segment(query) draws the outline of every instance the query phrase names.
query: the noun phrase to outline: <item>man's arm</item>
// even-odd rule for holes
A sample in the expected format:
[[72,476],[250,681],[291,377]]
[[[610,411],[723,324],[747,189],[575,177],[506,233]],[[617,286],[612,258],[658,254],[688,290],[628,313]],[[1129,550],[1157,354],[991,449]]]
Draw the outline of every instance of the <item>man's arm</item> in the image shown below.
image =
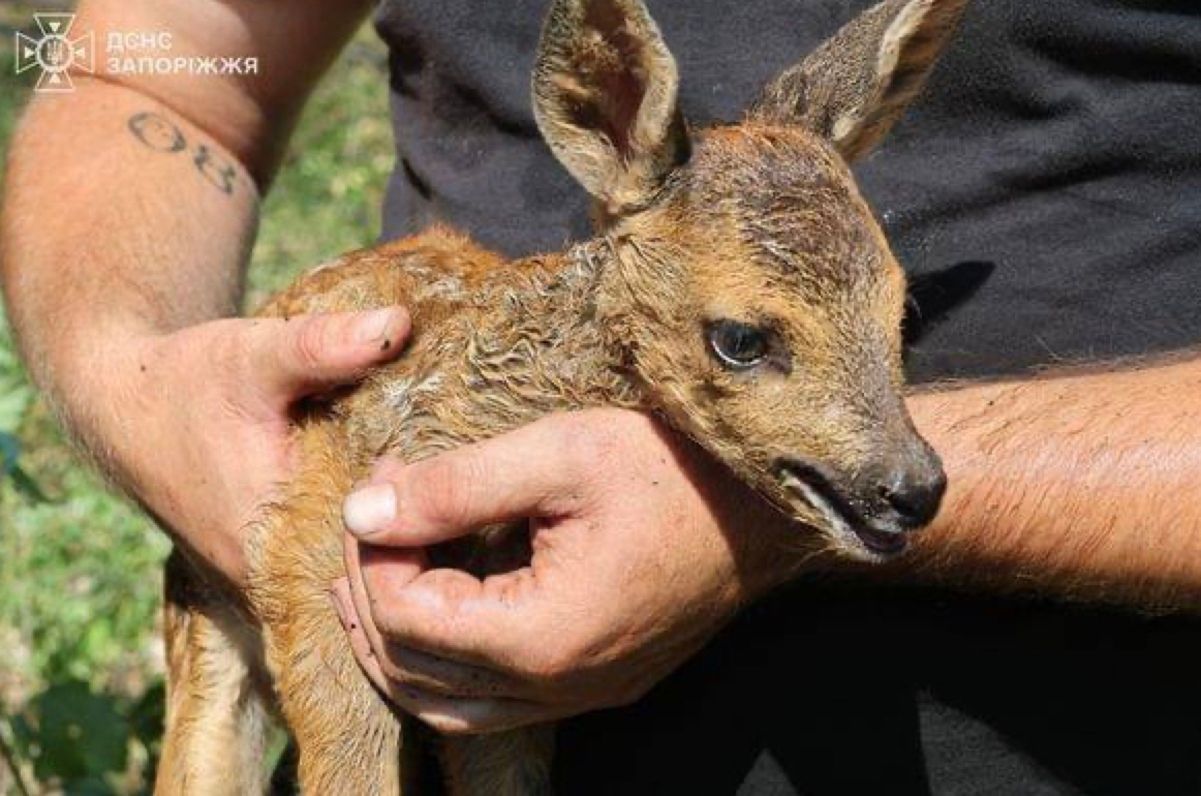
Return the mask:
[[1099,600],[1155,609],[1201,610],[1201,504],[1196,487],[1201,481],[1201,357],[1103,371],[1097,368],[1035,379],[972,385],[913,396],[909,403],[916,425],[943,457],[949,476],[949,490],[936,522],[920,535],[915,554],[892,568],[905,576],[1004,591],[1026,591],[1073,599]]
[[83,0],[75,24],[105,43],[109,32],[166,32],[172,36],[171,57],[235,55],[259,59],[258,75],[104,76],[80,76],[73,94],[38,96],[31,102],[12,143],[0,241],[0,269],[11,318],[31,370],[76,435],[112,476],[190,544],[235,579],[242,573],[240,528],[287,466],[286,411],[289,402],[324,383],[346,380],[385,355],[367,337],[400,337],[404,315],[308,319],[297,322],[224,320],[237,312],[244,268],[257,221],[259,191],[273,173],[294,120],[312,85],[366,13],[368,3],[315,0]]
[[[844,570],[846,565],[813,554],[804,530],[786,523],[689,446],[673,443],[638,414],[609,410],[546,419],[509,435],[406,467],[386,462],[345,507],[347,526],[359,536],[347,542],[350,582],[337,585],[336,600],[361,664],[375,682],[408,711],[450,733],[495,730],[628,702],[678,665],[746,601],[801,571]],[[1155,366],[965,387],[915,396],[910,403],[917,425],[943,456],[951,488],[935,526],[921,533],[915,552],[875,574],[904,580],[950,582],[976,589],[1029,590],[1060,597],[1098,599],[1144,607],[1201,608],[1201,408],[1201,358]],[[481,523],[525,516],[537,518],[530,568],[479,581],[463,573],[428,568],[419,547],[460,535]]]

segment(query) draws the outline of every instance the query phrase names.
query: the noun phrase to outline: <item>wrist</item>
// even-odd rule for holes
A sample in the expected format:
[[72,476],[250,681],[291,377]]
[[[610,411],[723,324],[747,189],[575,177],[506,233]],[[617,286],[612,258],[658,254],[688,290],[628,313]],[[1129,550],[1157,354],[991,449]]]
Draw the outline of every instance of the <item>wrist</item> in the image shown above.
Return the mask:
[[145,380],[141,378],[147,351],[158,338],[145,329],[130,326],[119,329],[105,329],[91,335],[65,336],[56,343],[56,350],[42,362],[40,385],[67,433],[77,446],[109,479],[136,498],[128,455],[129,445],[140,438],[141,433],[135,426],[137,417],[145,418],[145,412],[139,408],[147,396]]
[[788,584],[809,574],[830,571],[838,567],[836,557],[828,554],[816,530],[801,525],[783,514],[757,495],[752,495],[743,503],[744,513],[737,532],[742,538],[741,549],[737,551],[737,561],[744,602],[751,603]]
[[[205,348],[190,336],[177,338],[142,324],[130,324],[97,336],[95,343],[82,345],[63,361],[73,374],[57,383],[63,392],[59,412],[76,444],[111,484],[133,501],[189,555],[232,583],[244,582],[245,568],[242,536],[238,534],[245,507],[237,495],[221,491],[229,486],[205,470],[214,463],[209,459],[197,458],[194,444],[184,435],[187,428],[209,428],[189,408],[220,403],[202,394],[188,374],[193,370],[185,360],[188,351]],[[211,486],[213,500],[197,498],[195,479]]]
[[738,608],[754,602],[780,587],[808,573],[829,569],[831,558],[816,531],[797,523],[775,507],[768,500],[741,481],[729,470],[699,451],[693,461],[701,488],[704,510],[709,513],[722,535],[733,565],[732,588]]

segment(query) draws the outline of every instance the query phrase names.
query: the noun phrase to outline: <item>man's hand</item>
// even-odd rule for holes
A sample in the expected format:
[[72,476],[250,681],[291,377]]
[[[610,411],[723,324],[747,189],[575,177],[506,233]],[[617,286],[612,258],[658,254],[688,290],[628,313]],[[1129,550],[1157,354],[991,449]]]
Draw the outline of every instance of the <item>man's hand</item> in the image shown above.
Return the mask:
[[102,426],[94,437],[111,441],[109,450],[101,452],[128,489],[177,536],[237,584],[244,578],[243,529],[274,489],[289,476],[289,412],[299,400],[359,378],[367,368],[397,355],[410,328],[407,313],[398,308],[355,314],[298,317],[291,319],[229,319],[201,324],[174,333],[141,339],[103,362],[106,375],[93,380],[106,394],[92,397],[102,414],[92,420]]
[[[368,485],[351,496],[344,507],[349,534],[346,549],[349,580],[335,585],[335,601],[360,663],[378,687],[405,710],[446,733],[490,732],[635,701],[706,642],[742,604],[798,569],[802,555],[780,556],[781,543],[801,551],[802,534],[694,447],[672,437],[643,415],[619,409],[551,416],[507,435],[408,466],[390,460],[380,464]],[[533,559],[528,567],[481,581],[461,571],[428,568],[422,547],[463,535],[484,524],[531,517]],[[730,527],[740,528],[739,540],[726,535]]]

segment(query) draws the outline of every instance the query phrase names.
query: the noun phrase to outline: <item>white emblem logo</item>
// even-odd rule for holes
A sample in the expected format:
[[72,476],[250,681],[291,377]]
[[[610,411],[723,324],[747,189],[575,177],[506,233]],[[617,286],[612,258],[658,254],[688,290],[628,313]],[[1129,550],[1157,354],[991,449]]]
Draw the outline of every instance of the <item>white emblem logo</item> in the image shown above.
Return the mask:
[[42,72],[34,91],[47,92],[68,92],[74,89],[69,70],[76,68],[88,73],[95,72],[94,33],[89,32],[74,39],[70,39],[70,31],[76,15],[68,13],[37,13],[34,18],[41,35],[37,40],[20,32],[16,33],[16,71],[18,75],[37,66]]

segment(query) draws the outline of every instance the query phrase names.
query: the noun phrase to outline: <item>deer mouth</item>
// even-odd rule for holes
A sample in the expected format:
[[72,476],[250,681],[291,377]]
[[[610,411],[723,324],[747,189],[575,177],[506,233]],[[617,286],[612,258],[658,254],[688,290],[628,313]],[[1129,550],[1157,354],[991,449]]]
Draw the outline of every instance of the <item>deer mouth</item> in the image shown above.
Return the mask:
[[797,460],[787,459],[778,464],[781,485],[791,495],[798,496],[821,515],[826,524],[828,533],[837,544],[857,557],[879,562],[896,557],[907,549],[908,541],[903,529],[882,527],[870,521],[855,506],[853,501],[842,494],[828,477],[815,467]]

